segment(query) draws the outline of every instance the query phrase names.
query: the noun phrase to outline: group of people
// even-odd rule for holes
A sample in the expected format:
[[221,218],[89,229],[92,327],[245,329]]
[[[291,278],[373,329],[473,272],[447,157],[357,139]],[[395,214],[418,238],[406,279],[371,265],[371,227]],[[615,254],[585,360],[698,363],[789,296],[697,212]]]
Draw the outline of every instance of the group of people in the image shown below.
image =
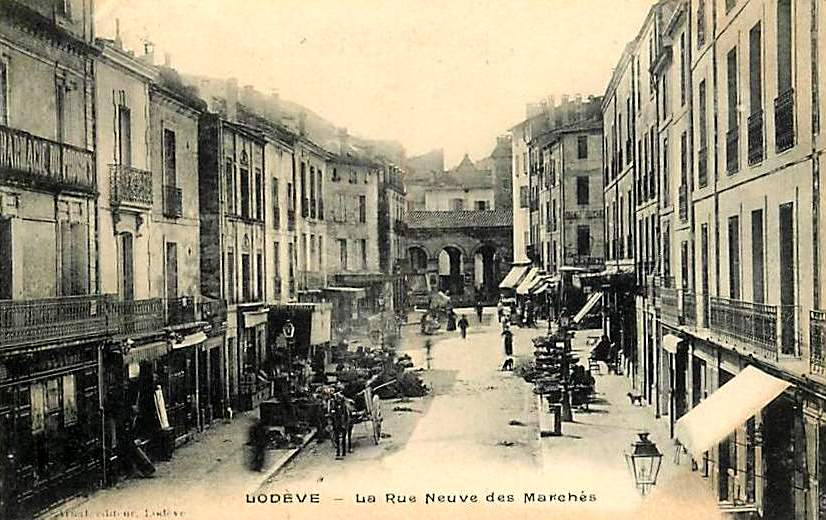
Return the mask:
[[619,347],[616,342],[611,342],[607,336],[603,335],[593,349],[591,353],[591,358],[595,361],[600,361],[605,362],[608,368],[608,372],[618,373],[619,357]]

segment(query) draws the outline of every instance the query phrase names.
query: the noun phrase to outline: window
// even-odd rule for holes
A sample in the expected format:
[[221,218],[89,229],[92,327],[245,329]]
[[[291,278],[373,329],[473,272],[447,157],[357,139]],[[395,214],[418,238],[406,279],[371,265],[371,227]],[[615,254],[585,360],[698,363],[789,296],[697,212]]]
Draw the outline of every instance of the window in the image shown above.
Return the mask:
[[301,201],[301,215],[306,218],[309,214],[309,206],[307,198],[307,187],[306,168],[306,164],[302,162],[300,165],[300,179],[301,187],[300,185]]
[[319,220],[324,220],[324,209],[323,186],[323,178],[321,169],[319,169],[317,176],[317,206],[318,204],[317,216]]
[[727,54],[727,95],[728,129],[726,150],[727,166],[727,173],[733,173],[739,170],[739,151],[738,146],[739,142],[738,119],[738,79],[737,48],[733,47]]
[[706,187],[708,179],[707,174],[707,127],[706,120],[707,107],[706,86],[705,79],[699,83],[698,102],[698,124],[699,138],[698,161],[698,183],[700,188]]
[[681,274],[680,287],[687,288],[691,286],[690,275],[689,247],[688,241],[682,241],[680,251],[680,260]]
[[323,255],[324,244],[323,237],[319,235],[318,242],[318,262],[319,270],[322,271],[324,270],[323,265],[324,267],[324,253]]
[[121,293],[122,299],[128,301],[134,299],[134,270],[133,247],[133,236],[129,233],[123,233],[120,240],[121,250]]
[[[310,254],[309,263],[311,264],[315,261],[316,257],[316,236],[313,234],[311,234],[310,239]],[[313,269],[308,269],[311,270],[315,270]],[[320,270],[320,266],[319,264],[319,268]]]
[[280,258],[280,244],[278,241],[274,241],[273,246],[273,262],[274,260],[273,269],[274,280],[273,289],[275,294],[280,296],[281,290],[281,269],[280,267],[281,263]]
[[740,300],[740,254],[739,231],[739,216],[733,216],[728,219],[728,243],[729,265],[729,297],[736,300]]
[[663,206],[666,207],[670,205],[670,190],[669,167],[669,145],[668,138],[664,137],[662,144],[662,176]]
[[0,58],[0,124],[7,125],[9,124],[8,117],[8,95],[9,91],[8,82],[8,70],[7,63]]
[[582,136],[577,136],[577,159],[588,159],[588,135]]
[[338,239],[340,262],[340,269],[344,271],[348,270],[347,240],[345,239]]
[[687,134],[685,131],[681,133],[680,146],[680,163],[681,187],[688,185],[688,149]]
[[359,207],[358,205],[359,217],[359,223],[367,223],[366,214],[366,196],[362,195],[359,195],[358,201]]
[[751,212],[752,235],[751,239],[752,245],[752,301],[756,303],[763,303],[765,290],[764,287],[764,260],[765,256],[763,235],[764,231],[763,216],[763,209],[758,209]]
[[228,157],[225,164],[226,192],[227,210],[228,214],[236,214],[235,197],[235,185],[234,162]]
[[585,176],[578,176],[576,182],[577,204],[580,205],[589,205],[589,178]]
[[670,254],[671,243],[670,238],[670,230],[667,221],[663,233],[663,275],[667,278],[671,277]]
[[483,200],[479,200],[475,201],[475,209],[478,210],[487,210],[488,208],[487,201]]
[[255,172],[254,187],[255,216],[259,220],[263,220],[262,181],[262,173],[260,168],[256,168]]
[[174,242],[166,242],[166,254],[165,258],[166,262],[166,296],[170,299],[174,299],[178,297],[178,265],[177,244]]
[[226,270],[227,295],[229,303],[234,303],[237,297],[235,275],[235,259],[233,250],[229,249],[226,255]]
[[762,42],[761,25],[759,21],[749,32],[749,58],[750,110],[751,114],[755,114],[762,109],[762,50],[761,52]]
[[527,208],[528,206],[528,187],[526,186],[521,186],[520,189],[520,208]]
[[177,186],[176,167],[176,135],[174,131],[169,129],[163,129],[163,156],[164,178],[167,186]]
[[792,36],[791,13],[791,0],[778,0],[777,7],[777,62],[778,94],[782,94],[792,89]]
[[279,183],[277,178],[272,178],[272,189],[273,211],[273,226],[276,230],[280,228],[280,208],[279,187]]
[[307,271],[309,267],[308,260],[308,237],[306,233],[301,235],[300,250],[301,258],[300,269]]
[[334,167],[332,171],[331,181],[332,180],[333,182],[337,182],[341,179],[340,178],[338,175],[337,168]]
[[242,292],[242,301],[247,302],[252,300],[251,271],[251,264],[250,255],[247,253],[242,253]]
[[119,164],[127,166],[131,166],[131,154],[132,150],[131,141],[131,113],[129,108],[123,105],[119,105],[117,109],[118,125],[118,152]]
[[249,218],[251,216],[250,199],[250,186],[249,169],[242,167],[240,170],[240,185],[241,207],[241,216]]
[[260,300],[264,300],[264,275],[263,254],[259,251],[256,255],[256,286],[257,290],[256,294],[256,298]]
[[688,63],[687,65],[686,50],[686,35],[684,31],[680,38],[680,94],[681,106],[684,106],[686,101],[686,74]]
[[455,198],[451,200],[451,209],[454,210],[463,210],[464,208],[464,200],[460,198]]
[[314,166],[310,166],[309,200],[310,208],[310,218],[316,218],[316,172]]
[[367,239],[359,239],[359,245],[361,262],[361,266],[362,270],[367,270]]
[[577,228],[577,256],[590,256],[591,247],[590,226],[586,225],[578,225]]
[[65,77],[57,78],[56,85],[56,138],[58,142],[66,142],[66,135],[65,135],[67,115],[67,105],[66,98],[68,91]]

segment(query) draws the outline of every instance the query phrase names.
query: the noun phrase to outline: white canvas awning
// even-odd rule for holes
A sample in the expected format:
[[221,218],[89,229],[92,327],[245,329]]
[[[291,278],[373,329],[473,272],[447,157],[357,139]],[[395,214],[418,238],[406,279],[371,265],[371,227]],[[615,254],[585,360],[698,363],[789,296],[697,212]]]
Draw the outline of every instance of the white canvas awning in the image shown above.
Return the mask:
[[753,366],[748,366],[732,379],[717,390],[677,421],[675,429],[675,436],[686,449],[698,460],[705,452],[732,433],[735,429],[756,414],[788,388],[792,384],[770,375]]
[[499,285],[499,289],[513,289],[523,278],[528,271],[530,267],[529,265],[516,265],[518,266],[513,266],[509,272]]
[[594,307],[601,299],[604,292],[598,291],[591,295],[579,312],[575,315],[573,319],[573,323],[579,323]]
[[671,334],[666,334],[662,339],[661,343],[664,350],[670,353],[675,354],[677,353],[678,345],[683,340],[678,336]]
[[199,344],[203,342],[207,339],[207,335],[201,331],[183,337],[181,343],[172,343],[172,348],[175,349],[183,348]]
[[528,273],[516,289],[516,293],[522,295],[528,294],[530,290],[533,286],[535,282],[539,275],[539,269],[534,267],[530,269]]

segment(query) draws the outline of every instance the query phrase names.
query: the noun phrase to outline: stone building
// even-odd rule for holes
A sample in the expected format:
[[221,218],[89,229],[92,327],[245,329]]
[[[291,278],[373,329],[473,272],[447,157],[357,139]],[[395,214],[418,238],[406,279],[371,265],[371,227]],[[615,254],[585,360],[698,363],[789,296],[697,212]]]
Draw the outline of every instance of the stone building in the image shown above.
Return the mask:
[[[823,453],[823,344],[826,337],[822,299],[823,288],[821,163],[824,141],[821,125],[823,80],[822,67],[824,18],[817,3],[777,0],[660,1],[653,6],[637,38],[626,48],[605,95],[603,124],[607,149],[605,208],[608,219],[609,267],[598,282],[611,293],[633,264],[636,281],[635,332],[639,347],[628,357],[631,379],[693,457],[698,471],[709,480],[724,512],[761,515],[766,518],[817,518],[824,514],[822,476],[826,470]],[[726,433],[703,440],[691,427],[710,415],[718,418]],[[709,398],[724,384],[738,397],[717,409]],[[609,315],[621,314],[626,301],[608,300]],[[606,321],[607,333],[615,339],[618,329]],[[754,399],[746,411],[742,399]],[[631,196],[633,213],[625,206]],[[625,330],[628,318],[619,318]]]

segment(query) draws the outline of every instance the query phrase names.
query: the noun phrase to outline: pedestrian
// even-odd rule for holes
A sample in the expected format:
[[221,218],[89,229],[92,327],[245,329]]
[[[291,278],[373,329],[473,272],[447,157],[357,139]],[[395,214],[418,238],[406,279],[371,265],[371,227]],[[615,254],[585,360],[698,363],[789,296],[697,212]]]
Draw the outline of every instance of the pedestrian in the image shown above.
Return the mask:
[[513,337],[512,333],[509,328],[504,328],[506,329],[502,332],[504,347],[505,355],[509,357],[513,355]]
[[254,471],[262,471],[265,463],[266,455],[266,449],[267,441],[266,428],[264,424],[260,419],[256,419],[250,428],[249,433],[249,444],[252,450],[252,461],[251,466]]
[[462,339],[466,339],[467,331],[469,324],[468,320],[466,319],[465,315],[462,315],[458,323],[458,327],[460,328],[461,334]]
[[431,370],[432,354],[432,341],[428,338],[425,342],[424,346],[426,354],[426,364],[427,370]]
[[483,310],[483,305],[481,300],[477,300],[476,307],[476,311],[478,319],[478,321],[481,325],[482,320]]
[[448,309],[447,322],[447,331],[455,331],[456,329],[456,315],[452,308]]
[[501,324],[503,318],[504,312],[504,305],[501,298],[498,300],[497,307],[497,314],[498,320]]

